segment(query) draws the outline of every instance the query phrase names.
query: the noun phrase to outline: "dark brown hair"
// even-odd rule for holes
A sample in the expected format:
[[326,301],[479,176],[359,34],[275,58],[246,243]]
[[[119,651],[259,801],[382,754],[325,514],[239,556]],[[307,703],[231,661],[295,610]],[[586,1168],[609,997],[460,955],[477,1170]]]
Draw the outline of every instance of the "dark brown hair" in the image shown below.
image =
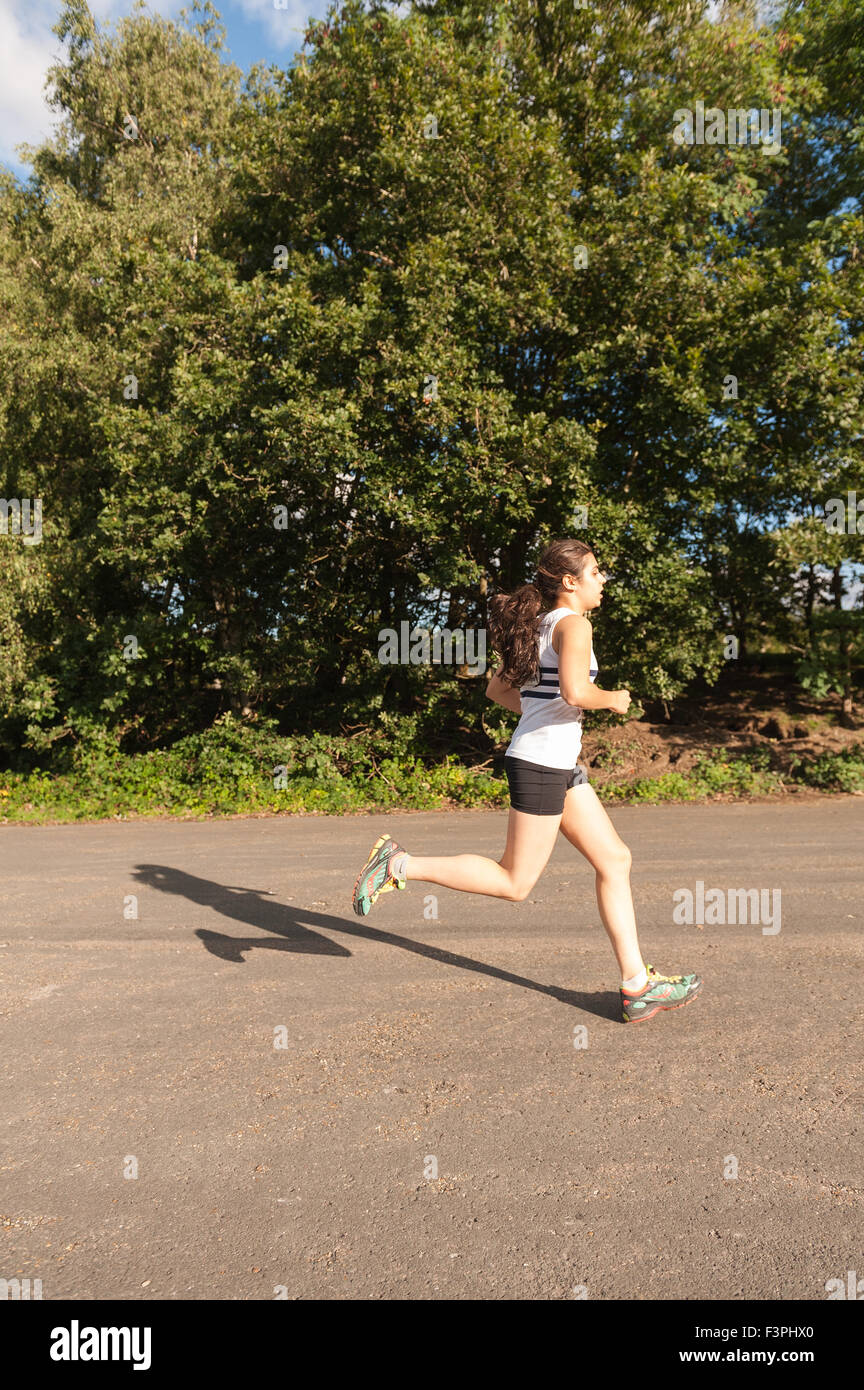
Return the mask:
[[542,554],[534,580],[517,588],[513,593],[495,595],[489,603],[489,627],[493,647],[500,655],[503,668],[501,679],[515,688],[535,683],[539,676],[537,638],[541,616],[557,607],[562,578],[566,573],[580,579],[588,556],[593,553],[591,545],[579,540],[564,539],[552,542]]

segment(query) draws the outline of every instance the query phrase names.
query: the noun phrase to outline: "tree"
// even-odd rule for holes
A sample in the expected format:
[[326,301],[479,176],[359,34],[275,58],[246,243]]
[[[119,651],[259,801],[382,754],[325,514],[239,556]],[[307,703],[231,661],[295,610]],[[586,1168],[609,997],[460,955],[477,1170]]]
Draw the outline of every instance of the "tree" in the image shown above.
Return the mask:
[[[108,36],[81,0],[69,0],[55,30],[69,50],[50,76],[63,127],[33,154],[30,185],[0,184],[0,378],[7,495],[45,495],[45,581],[26,616],[21,576],[6,586],[6,631],[21,633],[13,690],[52,691],[34,710],[1,688],[4,745],[41,747],[106,725],[142,747],[204,725],[222,710],[275,713],[296,730],[370,718],[380,708],[418,710],[453,727],[457,705],[483,694],[454,671],[379,666],[377,632],[405,620],[483,626],[487,592],[523,581],[548,538],[585,534],[618,581],[597,636],[609,680],[628,679],[643,697],[671,698],[697,674],[713,680],[731,615],[742,642],[785,628],[796,566],[781,539],[860,459],[861,274],[854,248],[857,212],[834,200],[817,226],[786,188],[787,169],[849,114],[841,80],[837,108],[812,71],[848,8],[826,0],[827,28],[761,30],[737,11],[719,26],[681,0],[587,12],[564,3],[418,6],[406,17],[348,0],[308,27],[304,53],[290,70],[257,67],[245,82],[223,59],[216,12],[206,3],[188,28],[135,11]],[[700,101],[732,107],[780,104],[795,141],[771,157],[752,144],[677,144],[676,114]],[[840,191],[854,189],[857,165],[837,164]],[[589,528],[574,530],[576,509],[588,507]]]

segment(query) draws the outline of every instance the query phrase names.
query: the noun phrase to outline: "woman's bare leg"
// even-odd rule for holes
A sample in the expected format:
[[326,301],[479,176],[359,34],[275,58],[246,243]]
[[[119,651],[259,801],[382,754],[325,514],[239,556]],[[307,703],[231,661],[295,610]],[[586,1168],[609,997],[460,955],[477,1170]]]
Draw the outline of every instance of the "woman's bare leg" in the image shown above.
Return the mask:
[[500,861],[473,854],[437,857],[424,857],[408,854],[405,878],[438,884],[462,891],[519,901],[527,897],[546,865],[553,849],[561,818],[554,815],[539,816],[516,811],[510,808],[506,847]]
[[559,829],[591,864],[595,871],[596,894],[601,917],[616,956],[623,980],[639,975],[644,965],[639,946],[629,876],[632,859],[630,852],[619,836],[593,788],[587,783],[569,789]]

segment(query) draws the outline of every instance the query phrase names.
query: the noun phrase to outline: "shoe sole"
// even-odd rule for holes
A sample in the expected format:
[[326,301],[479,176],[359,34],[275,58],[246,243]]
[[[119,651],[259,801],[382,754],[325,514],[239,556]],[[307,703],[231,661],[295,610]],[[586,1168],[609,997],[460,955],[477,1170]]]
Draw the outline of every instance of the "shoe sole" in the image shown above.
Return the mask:
[[355,914],[364,917],[368,914],[381,892],[386,890],[387,884],[377,891],[375,899],[370,900],[366,913],[358,906],[357,890],[362,880],[369,870],[369,867],[379,850],[387,840],[393,840],[386,832],[375,843],[367,860],[355,881],[352,897],[352,903]]
[[647,1021],[654,1016],[657,1012],[668,1011],[685,1006],[693,1001],[701,993],[702,983],[693,991],[685,999],[673,1004],[658,1004],[648,1013],[632,1018],[623,1018],[622,1022],[627,1023]]

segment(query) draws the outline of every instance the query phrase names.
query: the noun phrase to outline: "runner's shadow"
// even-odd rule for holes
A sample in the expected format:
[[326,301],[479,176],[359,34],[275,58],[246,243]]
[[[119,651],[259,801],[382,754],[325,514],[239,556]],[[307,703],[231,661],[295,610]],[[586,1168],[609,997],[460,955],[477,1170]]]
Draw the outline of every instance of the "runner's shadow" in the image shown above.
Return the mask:
[[542,983],[450,951],[341,918],[270,901],[269,891],[226,886],[167,866],[144,864],[135,867],[134,878],[158,890],[180,896],[215,910],[229,918],[275,934],[270,939],[234,937],[198,928],[195,933],[210,952],[233,963],[244,963],[243,952],[256,948],[292,951],[302,953],[350,956],[352,951],[312,929],[317,926],[361,939],[387,944],[451,966],[516,985],[546,995],[568,1005],[614,1021],[620,1021],[620,1000],[617,991],[573,991]]
[[210,907],[229,918],[274,933],[269,939],[235,937],[199,928],[195,933],[210,952],[222,959],[244,964],[244,952],[256,948],[311,954],[351,956],[348,949],[302,924],[292,910],[269,897],[270,890],[256,890],[223,885],[167,866],[143,864],[135,867],[134,878],[152,888],[186,898],[203,906]]

